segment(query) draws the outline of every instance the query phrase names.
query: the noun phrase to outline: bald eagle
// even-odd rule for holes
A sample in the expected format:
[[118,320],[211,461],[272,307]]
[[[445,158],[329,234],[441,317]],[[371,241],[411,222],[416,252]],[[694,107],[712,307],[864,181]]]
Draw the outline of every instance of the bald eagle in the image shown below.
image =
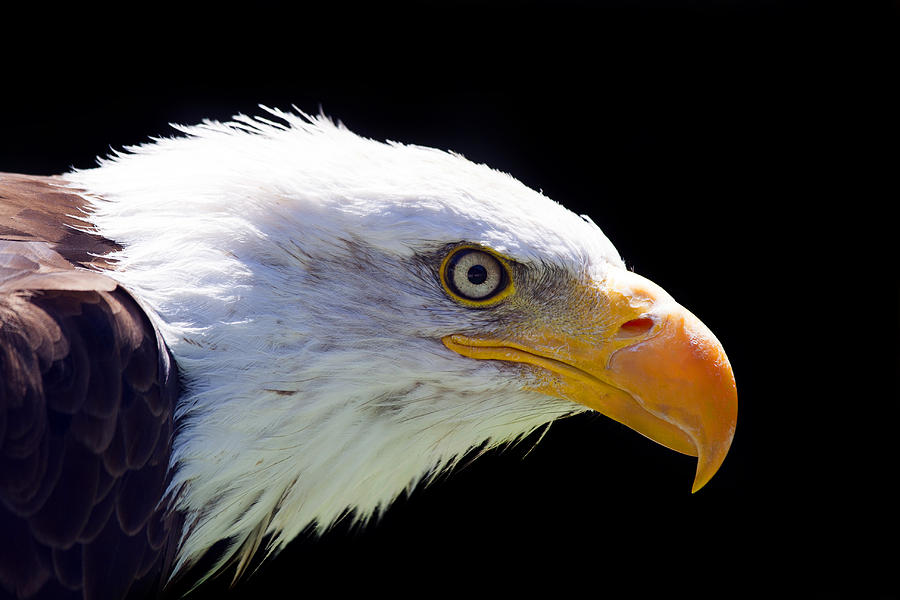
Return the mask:
[[0,552],[0,588],[17,598],[53,593],[87,598],[119,598],[186,571],[214,546],[221,548],[210,573],[232,562],[239,574],[258,551],[277,552],[308,526],[323,531],[348,512],[361,522],[388,506],[400,493],[452,467],[473,448],[506,445],[564,416],[595,410],[678,452],[698,457],[694,492],[720,468],[735,431],[737,404],[733,373],[721,345],[707,328],[658,286],[629,270],[600,228],[505,174],[438,149],[365,139],[324,117],[267,109],[267,115],[177,128],[180,135],[117,152],[94,168],[51,177],[0,174]]

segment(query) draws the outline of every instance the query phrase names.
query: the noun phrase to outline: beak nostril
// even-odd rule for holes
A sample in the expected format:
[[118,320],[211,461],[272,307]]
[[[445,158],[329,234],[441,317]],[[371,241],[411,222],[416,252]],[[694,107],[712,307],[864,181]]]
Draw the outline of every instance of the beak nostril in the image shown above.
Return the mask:
[[653,319],[644,317],[630,320],[622,324],[615,337],[619,339],[636,337],[644,334],[651,330],[654,324]]

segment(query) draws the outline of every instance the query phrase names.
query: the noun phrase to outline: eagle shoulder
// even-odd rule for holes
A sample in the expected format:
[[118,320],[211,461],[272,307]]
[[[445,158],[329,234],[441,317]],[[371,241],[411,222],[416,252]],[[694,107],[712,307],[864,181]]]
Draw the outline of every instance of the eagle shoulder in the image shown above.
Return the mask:
[[78,195],[59,190],[59,179],[1,175],[0,180],[0,532],[0,591],[19,597],[119,598],[155,585],[172,560],[180,525],[160,501],[166,489],[178,382],[176,366],[149,319],[132,296],[107,275],[83,267],[95,266],[117,245],[88,231],[78,217]]

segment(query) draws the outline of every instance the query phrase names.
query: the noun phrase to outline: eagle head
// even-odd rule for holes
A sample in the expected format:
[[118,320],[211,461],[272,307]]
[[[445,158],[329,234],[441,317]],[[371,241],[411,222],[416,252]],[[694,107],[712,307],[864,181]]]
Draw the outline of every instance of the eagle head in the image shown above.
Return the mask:
[[591,220],[577,215],[505,174],[441,150],[365,139],[324,118],[270,110],[271,119],[236,117],[234,121],[179,128],[184,135],[129,149],[67,178],[92,198],[92,220],[102,234],[122,244],[112,275],[145,305],[179,365],[186,388],[177,408],[169,503],[185,515],[178,567],[190,565],[218,541],[229,544],[220,564],[234,555],[246,562],[264,540],[276,551],[307,527],[326,528],[346,513],[366,521],[404,491],[452,466],[474,447],[489,448],[517,440],[560,417],[595,410],[674,450],[698,457],[693,490],[701,488],[721,465],[734,435],[737,406],[734,378],[723,348],[711,332],[656,284],[628,270],[609,240]]

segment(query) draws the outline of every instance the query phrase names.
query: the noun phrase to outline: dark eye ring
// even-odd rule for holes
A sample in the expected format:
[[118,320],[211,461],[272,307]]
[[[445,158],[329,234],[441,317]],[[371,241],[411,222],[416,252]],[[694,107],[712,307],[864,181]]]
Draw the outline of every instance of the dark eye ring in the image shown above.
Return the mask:
[[481,249],[464,247],[457,249],[446,258],[442,267],[442,281],[449,292],[459,300],[469,305],[480,306],[494,303],[511,292],[511,280],[508,266],[501,258]]

